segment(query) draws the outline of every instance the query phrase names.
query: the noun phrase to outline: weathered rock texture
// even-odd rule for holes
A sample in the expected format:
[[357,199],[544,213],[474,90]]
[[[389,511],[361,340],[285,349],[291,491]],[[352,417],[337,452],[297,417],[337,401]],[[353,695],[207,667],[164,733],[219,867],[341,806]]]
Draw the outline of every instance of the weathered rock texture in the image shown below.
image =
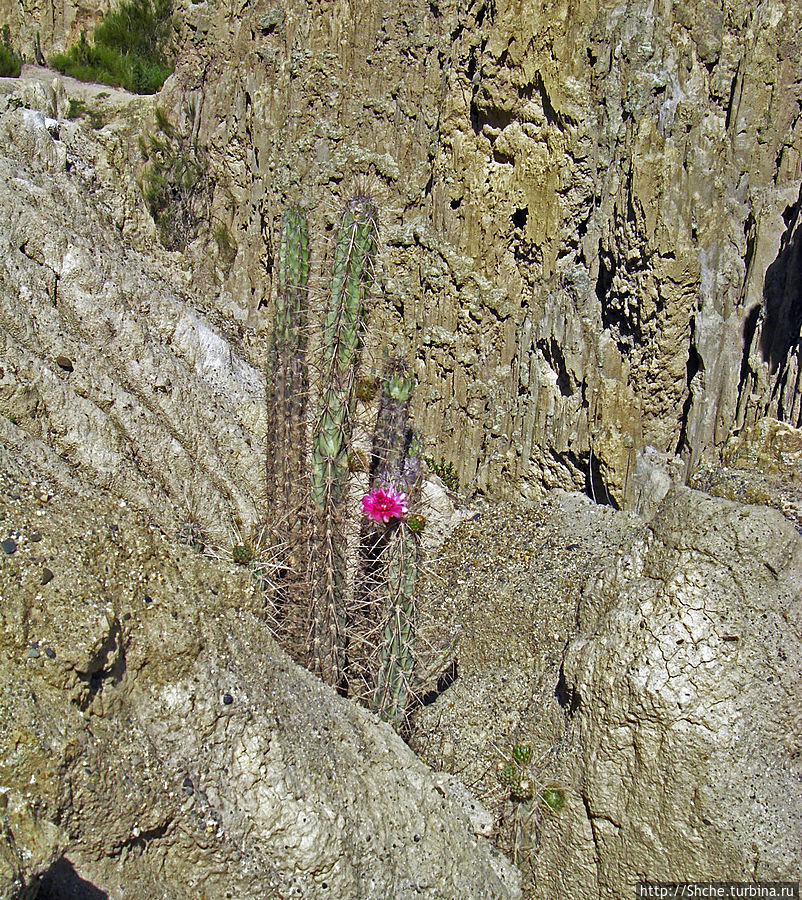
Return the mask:
[[343,898],[510,898],[519,896],[517,872],[470,826],[470,802],[456,798],[446,779],[437,779],[386,725],[341,698],[289,661],[271,640],[246,570],[217,564],[172,541],[130,511],[83,487],[52,454],[40,470],[30,460],[42,451],[30,442],[13,453],[0,448],[0,519],[4,543],[0,556],[0,765],[0,898],[35,898],[39,875],[63,898],[79,877],[110,898]]
[[[522,602],[531,576],[548,597],[547,614],[516,607],[511,631],[493,631],[493,592],[455,591],[472,610],[451,702],[453,766],[486,778],[497,744],[536,732],[555,778],[565,781],[569,804],[561,816],[507,816],[545,848],[525,847],[541,896],[617,896],[641,872],[655,877],[798,874],[799,807],[770,800],[788,795],[798,775],[799,569],[799,539],[778,514],[707,499],[669,486],[729,442],[764,416],[799,426],[800,238],[802,11],[795,0],[662,3],[386,0],[356,8],[344,0],[176,4],[178,68],[156,101],[26,73],[27,81],[1,84],[17,97],[0,109],[2,280],[0,312],[0,408],[4,444],[24,460],[89,481],[166,525],[206,530],[224,544],[227,528],[246,528],[263,515],[264,355],[270,328],[275,223],[286,201],[309,205],[315,235],[313,314],[324,287],[330,235],[346,197],[368,188],[381,205],[383,245],[366,351],[367,370],[391,343],[413,357],[419,378],[416,417],[434,456],[453,460],[463,484],[506,495],[575,486],[604,503],[643,509],[653,521],[576,603],[600,550],[640,525],[571,501],[582,541],[557,517],[543,534],[513,531],[501,544],[511,586],[497,585],[508,605]],[[271,681],[247,681],[270,648],[251,633],[252,613],[233,609],[198,590],[197,608],[160,602],[106,587],[98,571],[85,616],[70,626],[71,608],[25,599],[29,564],[19,549],[3,571],[21,598],[5,608],[13,647],[8,663],[50,685],[31,695],[24,677],[8,695],[24,743],[52,748],[28,773],[52,788],[16,787],[8,827],[30,831],[31,871],[42,870],[68,846],[79,872],[116,884],[176,874],[207,851],[217,873],[241,854],[240,872],[268,871],[264,835],[275,836],[277,885],[298,868],[310,892],[335,883],[346,895],[365,858],[348,855],[375,833],[392,849],[379,803],[364,830],[308,811],[305,769],[295,779],[292,754],[328,755],[313,733],[329,722],[322,694],[275,663]],[[162,252],[142,200],[137,140],[159,102],[176,123],[193,119],[216,185],[209,228],[185,255]],[[100,9],[0,0],[14,40],[28,48],[36,22],[48,53]],[[108,808],[117,772],[139,780],[107,831],[86,830],[79,816]],[[412,856],[374,889],[388,896],[428,869],[429,838],[413,842]],[[357,773],[359,719],[353,712],[330,727],[348,744],[341,761]],[[314,830],[283,845],[280,798]],[[211,767],[197,762],[223,721],[236,723]],[[66,122],[69,98],[81,99],[107,122]],[[516,576],[513,552],[532,533],[534,571]],[[49,760],[62,760],[79,804],[61,797]],[[118,742],[119,770],[105,769],[93,737]],[[497,655],[496,684],[463,691]],[[173,871],[160,854],[168,832],[182,847]],[[87,562],[107,556],[138,585],[121,554],[101,545]],[[463,724],[477,721],[476,695],[492,724],[467,737]],[[251,802],[256,823],[249,833],[230,804]],[[65,638],[43,657],[39,623]],[[185,816],[159,785],[184,786]],[[285,738],[264,712],[283,703]],[[510,713],[492,706],[493,691],[517,704]],[[550,697],[555,688],[571,720],[567,728]],[[328,798],[325,762],[312,789]],[[311,840],[323,862],[301,864]],[[147,679],[149,660],[172,677]],[[194,836],[215,822],[202,853]],[[62,709],[67,732],[48,730]],[[122,869],[107,862],[109,835]],[[151,627],[171,642],[159,652]],[[160,558],[168,582],[178,569]],[[528,616],[548,631],[526,631]],[[209,875],[212,896],[225,879]],[[215,698],[231,692],[230,712]]]
[[[4,214],[0,228],[5,252],[0,263],[3,297],[0,307],[0,411],[24,433],[34,436],[78,468],[91,483],[124,498],[162,523],[197,523],[216,542],[229,545],[232,523],[253,523],[263,511],[265,402],[264,375],[231,342],[237,331],[236,314],[213,282],[197,284],[179,258],[160,249],[131,165],[137,135],[153,101],[110,90],[91,89],[30,72],[21,84],[6,80],[21,108],[11,104],[0,113],[0,192]],[[66,120],[70,98],[79,99],[110,124],[96,131],[84,120]]]
[[365,175],[383,210],[384,266],[375,317],[375,343],[402,334],[417,355],[419,420],[428,438],[458,466],[462,479],[501,491],[552,486],[587,488],[619,505],[632,502],[631,475],[641,450],[682,454],[688,467],[765,410],[795,425],[800,423],[796,360],[800,313],[793,277],[802,158],[800,12],[797,2],[651,3],[385,2],[356,12],[346,3],[259,5],[227,13],[196,3],[185,16],[183,55],[165,96],[177,111],[187,96],[197,98],[220,181],[218,215],[231,224],[243,250],[231,276],[255,309],[266,295],[271,224],[286,197],[316,206],[312,227],[323,233],[335,220],[337,205]]
[[[159,100],[178,120],[189,101],[198,109],[199,137],[208,145],[215,182],[214,223],[228,227],[239,252],[225,267],[205,241],[192,255],[197,283],[222,279],[221,304],[236,308],[239,323],[252,338],[269,326],[274,223],[287,199],[313,206],[312,226],[320,237],[329,233],[342,202],[364,181],[380,202],[385,245],[369,350],[397,341],[417,358],[419,423],[436,452],[454,460],[463,481],[504,493],[553,486],[584,488],[606,502],[634,505],[631,474],[645,449],[684,456],[686,472],[725,443],[730,433],[765,413],[799,424],[798,349],[801,304],[795,284],[802,149],[799,4],[790,0],[671,3],[558,3],[382,1],[358,12],[337,0],[310,4],[176,4],[178,67]],[[53,46],[63,41],[71,13],[28,1],[5,10],[17,38],[26,22],[50,23]],[[315,268],[322,285],[327,251],[319,238]]]
[[682,489],[670,493],[647,533],[590,583],[579,606],[578,635],[568,646],[563,665],[563,688],[572,736],[581,752],[576,775],[593,840],[598,897],[616,897],[643,872],[655,880],[741,879],[796,880],[802,870],[802,806],[798,789],[802,772],[802,593],[802,539],[777,511],[746,507]]
[[[527,511],[501,507],[456,532],[444,558],[444,583],[431,598],[463,627],[460,680],[420,716],[416,745],[431,761],[473,783],[497,815],[502,833],[529,871],[528,897],[615,898],[630,896],[637,880],[798,880],[802,865],[801,747],[802,597],[802,537],[775,509],[737,504],[684,488],[671,491],[648,526],[569,497]],[[528,774],[539,792],[553,784],[565,791],[566,807],[553,814],[538,800],[532,808],[512,803],[493,775],[515,743],[530,744],[535,752]]]

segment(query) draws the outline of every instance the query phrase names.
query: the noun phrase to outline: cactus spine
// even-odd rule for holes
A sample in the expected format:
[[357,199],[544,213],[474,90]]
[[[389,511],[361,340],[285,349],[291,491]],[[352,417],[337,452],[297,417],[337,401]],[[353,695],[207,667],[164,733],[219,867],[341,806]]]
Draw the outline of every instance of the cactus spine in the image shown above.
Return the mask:
[[335,249],[331,291],[323,325],[323,387],[319,413],[313,433],[311,461],[311,497],[316,530],[313,564],[313,583],[308,632],[311,667],[327,682],[339,686],[343,676],[346,633],[346,581],[347,577],[345,504],[348,478],[348,455],[351,436],[355,378],[362,338],[365,299],[372,283],[376,241],[376,214],[371,202],[361,198],[353,201],[345,213]]

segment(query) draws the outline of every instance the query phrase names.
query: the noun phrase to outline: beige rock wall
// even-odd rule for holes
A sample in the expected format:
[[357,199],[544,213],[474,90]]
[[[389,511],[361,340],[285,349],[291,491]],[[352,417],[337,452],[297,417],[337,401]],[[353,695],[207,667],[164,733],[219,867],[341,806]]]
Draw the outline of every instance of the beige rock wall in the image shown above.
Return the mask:
[[[340,201],[364,181],[381,202],[385,243],[371,345],[399,337],[413,350],[420,378],[419,423],[439,454],[455,460],[463,479],[499,491],[557,485],[581,487],[621,505],[632,499],[631,476],[639,450],[681,453],[689,465],[724,441],[735,425],[769,403],[775,362],[748,348],[755,322],[764,322],[764,275],[777,256],[799,190],[802,143],[797,102],[802,86],[796,46],[800,13],[794,3],[744,4],[480,3],[465,5],[387,2],[358,13],[345,3],[254,8],[222,21],[201,5],[171,97],[190,89],[202,94],[206,133],[231,181],[231,219],[244,251],[234,274],[254,308],[268,292],[270,226],[286,197],[312,205],[319,235],[330,232]],[[748,368],[755,372],[756,390],[743,382]]]
[[[661,3],[389,2],[358,8],[343,0],[311,4],[192,4],[178,8],[180,63],[159,100],[179,119],[187,101],[197,104],[216,179],[215,223],[228,226],[240,252],[223,276],[226,297],[252,337],[267,334],[269,318],[275,221],[287,199],[311,206],[316,237],[317,300],[324,289],[329,238],[343,200],[361,188],[374,193],[381,207],[384,244],[368,345],[370,361],[386,342],[398,341],[414,356],[420,379],[418,420],[435,454],[454,460],[463,481],[500,493],[558,485],[579,488],[619,505],[633,502],[632,471],[645,448],[682,455],[688,469],[764,409],[789,420],[800,417],[795,367],[777,409],[777,373],[795,350],[762,337],[777,324],[768,294],[788,267],[801,178],[799,7],[792,0]],[[196,276],[205,282],[222,268],[207,245],[196,248]],[[795,294],[786,315],[794,347],[800,330]],[[54,20],[54,12],[30,6],[30,19]]]
[[[461,632],[458,681],[417,715],[414,746],[434,765],[461,775],[495,814],[499,840],[515,853],[525,873],[524,897],[619,900],[633,895],[637,881],[797,880],[802,869],[800,666],[802,659],[802,541],[796,527],[776,510],[736,503],[686,488],[671,489],[647,526],[633,514],[600,507],[581,495],[556,493],[530,508],[496,504],[455,532],[445,546],[437,579],[428,585],[422,601]],[[533,803],[513,799],[498,777],[516,743],[532,747],[532,757],[519,770],[536,792]],[[766,473],[794,455],[801,433],[786,433],[783,454],[762,453],[754,469]],[[549,786],[562,790],[566,804],[556,813],[540,799]]]

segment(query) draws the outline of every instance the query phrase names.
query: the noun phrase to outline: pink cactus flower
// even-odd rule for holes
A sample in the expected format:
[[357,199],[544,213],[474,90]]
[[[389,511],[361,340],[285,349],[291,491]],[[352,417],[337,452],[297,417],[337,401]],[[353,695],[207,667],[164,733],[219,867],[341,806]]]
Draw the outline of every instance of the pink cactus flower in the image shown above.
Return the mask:
[[392,519],[399,519],[407,513],[408,509],[406,494],[391,487],[387,488],[377,488],[362,498],[363,513],[370,519],[378,523],[387,523]]

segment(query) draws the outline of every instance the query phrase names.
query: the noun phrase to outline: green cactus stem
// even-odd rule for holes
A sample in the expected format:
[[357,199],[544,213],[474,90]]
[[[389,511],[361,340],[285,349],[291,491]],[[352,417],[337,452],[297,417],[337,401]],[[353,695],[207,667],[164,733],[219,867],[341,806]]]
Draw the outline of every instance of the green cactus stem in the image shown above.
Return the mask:
[[377,235],[375,210],[370,201],[360,197],[351,203],[343,218],[335,250],[330,296],[323,325],[323,386],[319,412],[313,432],[311,463],[311,496],[316,529],[313,565],[313,592],[308,630],[311,668],[330,684],[339,685],[343,679],[346,630],[346,588],[347,576],[345,503],[349,473],[348,456],[351,437],[356,375],[363,330],[365,300],[372,284]]
[[[307,218],[304,211],[296,207],[289,207],[283,214],[278,264],[278,284],[269,377],[273,392],[269,408],[267,470],[268,507],[278,513],[275,520],[286,525],[297,521],[307,464],[303,449],[306,444],[306,414],[308,390],[308,367],[306,357],[308,290],[307,286],[310,262]],[[280,538],[287,540],[288,535],[281,533]]]
[[282,570],[281,589],[276,596],[275,613],[285,646],[298,659],[303,659],[306,621],[305,568],[301,561],[308,559],[309,526],[306,505],[308,492],[307,411],[309,380],[306,350],[308,321],[308,282],[310,258],[307,216],[299,207],[288,207],[282,217],[277,272],[278,285],[272,342],[269,357],[267,381],[269,388],[266,470],[267,505],[271,538],[279,553]]
[[415,608],[414,593],[420,567],[421,550],[419,537],[401,522],[393,531],[385,551],[385,581],[387,617],[382,633],[382,642],[375,688],[371,706],[386,721],[399,731],[404,727],[407,708],[413,693],[413,673],[415,665]]
[[409,415],[411,399],[415,384],[414,375],[408,371],[405,362],[399,358],[394,358],[389,361],[382,385],[380,405],[374,432],[370,471],[371,479],[371,488],[375,489],[385,484],[400,484],[404,462],[410,442]]

